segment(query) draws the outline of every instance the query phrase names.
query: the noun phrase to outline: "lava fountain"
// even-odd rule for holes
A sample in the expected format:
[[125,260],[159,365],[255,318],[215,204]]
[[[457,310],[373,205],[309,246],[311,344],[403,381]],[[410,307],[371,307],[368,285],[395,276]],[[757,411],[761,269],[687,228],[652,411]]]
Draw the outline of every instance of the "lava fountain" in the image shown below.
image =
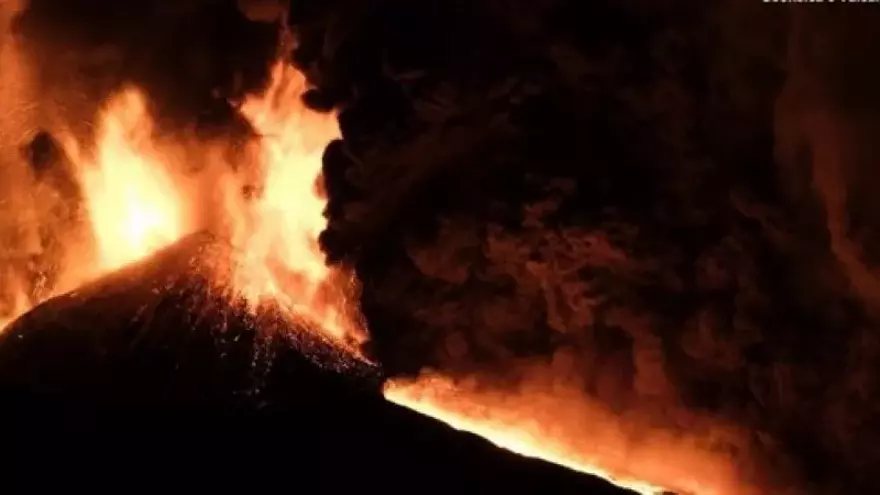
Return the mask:
[[98,250],[96,267],[101,273],[111,271],[143,258],[181,238],[189,230],[184,227],[184,201],[161,156],[152,145],[151,138],[153,126],[149,116],[144,95],[133,88],[128,88],[111,100],[102,115],[98,132],[98,144],[95,158],[90,164],[79,158],[82,184],[87,202],[87,208]]
[[247,98],[240,110],[259,136],[257,183],[251,196],[239,194],[242,184],[234,181],[226,196],[226,204],[230,217],[232,242],[238,254],[234,261],[232,286],[253,305],[276,304],[351,353],[358,354],[357,345],[367,338],[349,302],[357,286],[350,273],[339,267],[329,267],[317,240],[326,226],[324,212],[326,201],[321,188],[323,151],[328,143],[339,136],[338,124],[334,114],[321,114],[307,110],[300,99],[307,85],[304,76],[288,64],[278,63],[273,67],[271,83],[264,95]]
[[[97,118],[95,146],[91,147],[82,146],[69,134],[61,133],[61,147],[72,163],[70,172],[74,173],[81,198],[62,198],[58,201],[82,202],[82,212],[72,215],[72,219],[85,224],[88,235],[70,235],[79,225],[62,225],[53,235],[64,237],[64,254],[68,261],[50,260],[59,271],[55,285],[37,298],[32,297],[32,291],[20,283],[14,291],[18,315],[44,299],[74,289],[88,281],[139,260],[176,241],[192,229],[184,223],[187,217],[183,197],[160,152],[152,143],[153,122],[148,113],[145,96],[135,88],[127,88],[107,101]],[[65,205],[66,209],[77,210],[73,205]]]
[[[268,89],[261,95],[248,97],[239,110],[257,133],[249,147],[256,150],[253,164],[226,163],[211,145],[227,145],[188,142],[158,143],[144,94],[131,86],[108,100],[98,119],[94,147],[82,146],[70,136],[63,138],[65,152],[73,161],[82,193],[93,246],[77,246],[78,264],[65,274],[65,290],[144,258],[196,230],[212,228],[197,221],[195,211],[205,206],[194,204],[205,199],[192,191],[219,186],[224,220],[223,232],[214,232],[232,244],[232,258],[218,261],[217,280],[228,286],[231,296],[244,300],[256,311],[269,304],[282,309],[287,315],[354,356],[359,356],[358,345],[367,337],[354,311],[349,309],[349,302],[357,287],[351,274],[342,268],[327,266],[317,238],[325,227],[324,210],[325,203],[320,186],[323,150],[340,132],[334,115],[309,112],[299,99],[306,86],[304,76],[290,66],[281,63],[275,64]],[[214,161],[209,170],[222,173],[187,176],[174,160],[179,149],[202,150]]]

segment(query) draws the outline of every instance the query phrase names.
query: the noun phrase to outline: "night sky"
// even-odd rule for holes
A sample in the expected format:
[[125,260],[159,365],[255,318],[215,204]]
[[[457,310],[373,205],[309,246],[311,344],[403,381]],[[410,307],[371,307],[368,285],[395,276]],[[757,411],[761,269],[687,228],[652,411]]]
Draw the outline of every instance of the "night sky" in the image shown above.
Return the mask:
[[[378,393],[382,377],[416,376],[427,368],[513,392],[534,381],[577,383],[584,396],[569,400],[573,411],[589,400],[642,424],[704,439],[717,424],[737,433],[705,447],[731,462],[766,493],[877,493],[880,330],[880,218],[876,212],[878,73],[875,52],[880,12],[871,5],[784,5],[745,0],[294,0],[285,19],[298,39],[290,58],[315,87],[303,99],[315,111],[337,110],[343,138],[328,145],[324,157],[329,226],[320,239],[329,261],[353,267],[362,286],[360,305],[372,337],[365,349],[383,368],[340,373],[302,358],[300,350],[319,343],[251,343],[254,321],[213,301],[196,274],[178,273],[180,289],[155,302],[157,318],[132,323],[125,301],[151,301],[152,271],[117,283],[130,295],[107,301],[98,289],[72,302],[51,302],[0,340],[0,382],[16,406],[15,444],[29,466],[49,452],[60,464],[95,457],[86,477],[103,476],[102,465],[129,480],[169,480],[184,472],[200,486],[240,487],[293,491],[616,493],[601,482],[501,451],[382,401]],[[242,136],[251,131],[229,102],[265,87],[278,38],[272,0],[190,0],[184,1],[32,0],[13,25],[24,49],[37,61],[40,91],[53,104],[51,113],[85,135],[103,98],[126,82],[145,89],[163,134],[195,129],[198,136]],[[229,311],[242,340],[211,333],[211,317]],[[169,270],[194,247],[184,242],[155,270]],[[15,336],[29,331],[42,336],[19,346]]]

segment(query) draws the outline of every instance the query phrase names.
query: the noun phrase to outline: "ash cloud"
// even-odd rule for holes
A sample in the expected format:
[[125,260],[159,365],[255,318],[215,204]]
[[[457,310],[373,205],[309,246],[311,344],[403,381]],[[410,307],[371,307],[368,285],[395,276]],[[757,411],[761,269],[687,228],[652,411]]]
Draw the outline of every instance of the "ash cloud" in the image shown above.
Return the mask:
[[876,428],[874,376],[877,281],[872,269],[872,104],[868,93],[871,16],[858,9],[777,9],[740,2],[686,3],[586,2],[427,2],[423,13],[411,11],[401,2],[385,1],[355,15],[360,2],[304,10],[292,19],[303,39],[295,57],[319,85],[322,98],[342,105],[343,143],[335,143],[326,153],[331,225],[323,240],[332,257],[355,260],[365,286],[362,303],[374,337],[373,350],[393,374],[415,375],[427,369],[514,396],[543,383],[578,384],[583,400],[567,397],[564,406],[585,411],[598,402],[645,431],[644,443],[653,429],[707,439],[714,429],[739,432],[704,452],[732,461],[741,479],[767,493],[839,493],[877,490],[870,445]]
[[30,0],[13,22],[13,29],[33,70],[34,85],[44,111],[54,113],[47,118],[86,132],[96,110],[107,97],[124,84],[135,84],[149,94],[153,112],[163,127],[179,128],[196,123],[207,129],[228,126],[236,120],[236,113],[227,102],[259,88],[268,81],[268,67],[277,50],[277,28],[271,24],[249,21],[235,0],[206,0],[123,2],[108,0]]

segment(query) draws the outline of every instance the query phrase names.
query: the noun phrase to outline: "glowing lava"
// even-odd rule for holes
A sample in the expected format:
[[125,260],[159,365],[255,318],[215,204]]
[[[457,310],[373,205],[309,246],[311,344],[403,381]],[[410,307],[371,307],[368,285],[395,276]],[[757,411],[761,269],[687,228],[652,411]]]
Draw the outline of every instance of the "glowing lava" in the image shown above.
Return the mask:
[[152,144],[152,121],[148,113],[144,95],[133,89],[128,89],[110,100],[99,121],[97,151],[93,162],[80,164],[82,182],[92,227],[98,250],[97,268],[103,273],[113,270],[140,259],[174,242],[187,233],[183,223],[184,204],[173,179]]
[[300,100],[306,81],[300,72],[279,62],[273,69],[271,83],[264,95],[247,99],[240,110],[259,135],[259,176],[253,198],[243,198],[235,192],[226,199],[231,218],[233,243],[239,253],[234,272],[233,286],[253,304],[277,303],[339,345],[356,354],[356,345],[366,339],[366,334],[348,309],[348,300],[354,287],[353,278],[341,269],[328,267],[318,241],[319,236],[326,226],[324,214],[326,200],[320,192],[319,183],[322,179],[322,155],[328,143],[340,135],[335,115],[316,113],[307,109]]
[[488,398],[460,393],[453,382],[433,378],[414,382],[392,381],[386,385],[385,396],[388,400],[444,422],[456,429],[476,434],[507,450],[523,456],[546,460],[578,471],[601,477],[619,486],[633,490],[644,495],[662,494],[663,489],[640,481],[617,477],[595,465],[580,462],[563,449],[551,444],[551,440],[534,418],[519,418],[517,412],[502,408],[496,408]]
[[670,491],[698,495],[718,495],[756,493],[753,489],[740,483],[732,466],[724,456],[714,456],[708,446],[700,442],[699,438],[648,429],[627,428],[621,418],[597,404],[584,405],[581,391],[544,382],[515,392],[469,382],[458,383],[443,376],[429,373],[413,380],[392,380],[386,384],[384,393],[387,400],[439,420],[454,428],[478,435],[501,447],[518,454],[551,462],[576,471],[600,477],[616,485],[647,495],[652,495]]
[[[73,262],[61,263],[61,259],[50,259],[48,263],[60,268],[53,286],[35,298],[34,291],[20,280],[13,286],[7,283],[5,289],[13,292],[16,306],[0,324],[0,329],[5,328],[13,319],[44,299],[75,288],[90,280],[143,258],[181,238],[188,231],[185,225],[185,206],[176,183],[159,153],[153,145],[153,122],[148,112],[144,94],[130,87],[110,99],[98,116],[96,127],[96,140],[93,147],[81,147],[73,137],[62,132],[60,136],[65,152],[74,164],[73,172],[81,190],[89,240],[74,236],[68,239],[65,231],[76,230],[78,226],[64,225],[52,235],[62,235],[65,254]],[[30,227],[39,232],[48,220],[37,216]],[[43,277],[39,272],[30,276]]]

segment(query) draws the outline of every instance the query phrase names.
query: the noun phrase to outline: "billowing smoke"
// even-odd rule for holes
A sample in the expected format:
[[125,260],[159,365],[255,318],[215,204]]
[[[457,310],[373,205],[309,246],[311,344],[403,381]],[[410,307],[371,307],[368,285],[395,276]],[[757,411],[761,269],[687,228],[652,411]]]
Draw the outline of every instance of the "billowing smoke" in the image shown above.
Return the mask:
[[365,285],[363,307],[372,329],[374,352],[394,374],[439,377],[538,421],[590,450],[610,428],[622,432],[616,442],[634,459],[654,455],[670,465],[686,466],[704,485],[732,493],[836,493],[876,489],[872,472],[874,309],[879,291],[872,269],[871,107],[864,104],[873,83],[856,77],[869,70],[869,22],[857,8],[803,12],[741,3],[560,2],[427,2],[410,11],[405,2],[387,1],[364,14],[316,10],[293,19],[304,38],[297,55],[327,96],[345,102],[341,120],[346,143],[327,150],[332,224],[324,239],[332,256],[356,259]]
[[129,80],[147,91],[162,129],[177,132],[195,121],[200,131],[235,128],[236,112],[228,102],[265,83],[267,63],[277,46],[277,30],[268,21],[287,14],[298,36],[292,58],[316,86],[307,99],[314,108],[339,107],[344,140],[330,144],[325,159],[330,226],[322,239],[329,258],[354,262],[363,285],[362,306],[372,334],[371,352],[393,376],[414,378],[434,374],[539,422],[547,422],[570,449],[594,449],[600,440],[627,451],[619,456],[650,471],[659,457],[692,487],[704,484],[734,493],[868,493],[879,489],[871,468],[876,465],[876,333],[880,283],[874,274],[873,133],[872,16],[856,6],[817,6],[809,12],[754,2],[486,1],[256,1],[102,2],[33,0],[14,22],[38,97],[49,114],[33,118],[34,129],[62,123],[83,134],[102,97]]

